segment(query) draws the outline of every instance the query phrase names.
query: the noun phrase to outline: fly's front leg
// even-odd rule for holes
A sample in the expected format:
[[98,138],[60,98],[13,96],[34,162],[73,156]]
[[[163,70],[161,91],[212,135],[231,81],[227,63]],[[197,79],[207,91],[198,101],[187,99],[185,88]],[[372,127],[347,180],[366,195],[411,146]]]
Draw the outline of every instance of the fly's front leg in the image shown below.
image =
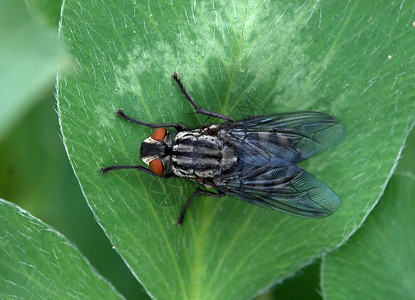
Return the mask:
[[103,175],[104,174],[108,172],[113,170],[126,169],[136,169],[143,172],[153,175],[155,175],[152,171],[147,168],[143,167],[139,165],[131,166],[133,165],[116,165],[118,166],[102,167],[100,169]]
[[153,173],[150,169],[139,165],[115,165],[117,166],[101,167],[100,170],[102,174],[104,174],[110,171],[124,169],[136,169],[142,172],[149,174],[153,176],[163,177],[166,178],[173,177],[174,175],[173,173],[169,174],[161,175],[157,175]]
[[227,116],[217,113],[206,110],[198,106],[191,98],[186,91],[183,85],[180,80],[177,72],[173,73],[173,77],[176,82],[184,95],[188,101],[194,108],[196,111],[196,113],[198,113],[217,118],[229,121],[233,121],[233,119]]
[[196,196],[201,195],[209,196],[217,198],[220,198],[225,196],[225,193],[221,191],[218,190],[217,193],[201,189],[197,188],[191,196],[189,197],[181,211],[180,216],[177,222],[175,222],[179,225],[182,225],[186,212],[190,204]]
[[181,124],[175,123],[162,123],[152,124],[143,122],[136,120],[129,116],[124,113],[121,108],[115,113],[118,116],[120,116],[129,121],[136,124],[145,126],[151,128],[157,128],[174,127],[178,132],[187,130],[187,127]]

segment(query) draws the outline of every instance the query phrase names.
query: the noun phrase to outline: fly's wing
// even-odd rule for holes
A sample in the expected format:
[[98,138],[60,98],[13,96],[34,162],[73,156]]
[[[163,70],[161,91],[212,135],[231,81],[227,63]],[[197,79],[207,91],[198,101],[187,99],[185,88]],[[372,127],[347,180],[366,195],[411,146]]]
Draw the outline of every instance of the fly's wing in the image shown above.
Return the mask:
[[266,164],[271,164],[277,166],[289,163],[296,163],[323,151],[331,147],[340,141],[345,135],[346,131],[344,125],[336,118],[332,116],[318,112],[303,111],[305,112],[299,112],[276,114],[268,116],[256,117],[239,121],[234,123],[230,122],[221,125],[222,130],[218,133],[221,139],[231,144],[237,149],[245,153],[244,159],[246,163],[259,166]]
[[217,185],[229,194],[253,204],[261,206],[273,210],[285,212],[293,215],[305,217],[323,217],[332,214],[340,205],[340,200],[336,194],[313,176],[302,169],[295,165],[279,166],[281,167],[244,165],[239,167],[238,170],[222,177],[218,180]]

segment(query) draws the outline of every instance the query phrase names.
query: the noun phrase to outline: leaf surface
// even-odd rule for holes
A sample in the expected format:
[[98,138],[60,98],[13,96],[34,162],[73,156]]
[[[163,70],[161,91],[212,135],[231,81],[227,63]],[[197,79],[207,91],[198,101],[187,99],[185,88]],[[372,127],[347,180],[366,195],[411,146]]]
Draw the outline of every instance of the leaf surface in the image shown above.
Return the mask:
[[326,299],[336,299],[343,298],[346,294],[348,299],[378,299],[380,294],[385,299],[411,299],[415,293],[414,283],[415,279],[415,242],[413,238],[415,234],[415,222],[413,215],[415,208],[415,158],[413,154],[415,150],[415,132],[411,132],[410,141],[403,152],[403,159],[400,160],[397,172],[393,175],[383,196],[360,230],[352,236],[346,245],[337,251],[333,252],[323,260],[322,271],[322,288]]
[[94,299],[123,299],[112,286],[108,283],[97,273],[80,253],[65,237],[41,221],[17,206],[0,198],[0,209],[1,213],[0,222],[0,267],[2,271],[0,277],[0,297],[4,299],[13,298],[25,299],[40,298],[71,298]]

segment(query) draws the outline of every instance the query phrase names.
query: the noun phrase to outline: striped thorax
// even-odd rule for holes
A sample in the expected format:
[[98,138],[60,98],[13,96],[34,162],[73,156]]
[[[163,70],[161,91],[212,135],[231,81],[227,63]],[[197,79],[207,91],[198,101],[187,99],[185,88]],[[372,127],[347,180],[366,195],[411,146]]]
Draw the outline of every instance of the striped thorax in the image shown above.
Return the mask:
[[217,125],[210,126],[212,127],[180,132],[174,137],[163,128],[157,129],[152,136],[146,139],[141,146],[141,158],[151,169],[156,175],[165,175],[173,172],[176,176],[185,177],[198,182],[208,183],[204,179],[212,178],[221,174],[232,170],[237,162],[237,154],[234,147],[223,142],[217,135],[218,132]]
[[172,157],[172,170],[175,175],[196,180],[199,178],[212,178],[218,175],[233,169],[237,161],[237,156],[233,147],[224,143],[216,134],[215,125],[208,128],[181,132],[177,134],[173,142]]

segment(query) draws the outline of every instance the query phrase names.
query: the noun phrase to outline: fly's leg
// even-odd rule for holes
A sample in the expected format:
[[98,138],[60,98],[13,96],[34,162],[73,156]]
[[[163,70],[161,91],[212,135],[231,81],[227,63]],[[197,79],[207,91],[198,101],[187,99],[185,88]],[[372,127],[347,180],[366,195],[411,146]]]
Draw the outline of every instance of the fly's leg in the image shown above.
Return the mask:
[[178,132],[187,130],[186,126],[176,123],[162,123],[152,124],[143,122],[136,120],[129,116],[124,113],[121,108],[115,113],[118,116],[120,116],[129,121],[136,124],[145,126],[151,128],[155,128],[174,127]]
[[[118,166],[101,167],[100,169],[102,174],[104,174],[108,172],[113,170],[126,169],[136,169],[145,173],[155,176],[160,176],[155,174],[150,170],[151,169],[138,165],[116,165]],[[174,174],[172,172],[171,174],[167,174],[160,177],[165,177],[165,178],[174,176]]]
[[183,85],[180,80],[177,72],[176,71],[173,75],[174,80],[175,80],[185,97],[188,101],[193,107],[197,113],[203,114],[208,116],[217,118],[229,121],[233,121],[233,119],[227,116],[217,113],[206,110],[198,106],[191,98],[186,91]]
[[146,173],[149,173],[155,175],[151,172],[152,171],[148,169],[139,165],[133,166],[128,166],[116,165],[118,166],[102,167],[100,169],[103,175],[104,174],[108,172],[113,170],[126,169],[136,169],[142,171]]
[[180,216],[177,222],[175,222],[179,225],[182,225],[186,212],[190,204],[196,196],[202,195],[209,196],[217,198],[220,198],[225,196],[225,193],[221,191],[218,190],[218,193],[213,192],[197,188],[191,196],[189,197],[181,211]]

